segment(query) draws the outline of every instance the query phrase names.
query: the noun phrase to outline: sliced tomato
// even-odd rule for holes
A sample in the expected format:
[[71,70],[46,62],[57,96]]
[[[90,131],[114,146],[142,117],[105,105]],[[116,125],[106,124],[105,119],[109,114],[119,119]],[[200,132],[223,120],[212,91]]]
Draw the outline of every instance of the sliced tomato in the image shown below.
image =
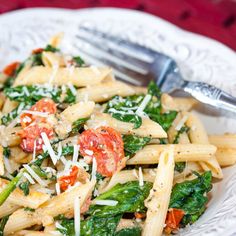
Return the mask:
[[78,173],[79,169],[77,166],[73,166],[70,171],[70,174],[65,176],[63,176],[58,179],[60,187],[61,190],[63,191],[67,190],[69,186],[73,186],[74,185],[77,178]]
[[3,69],[3,73],[8,76],[13,76],[16,70],[20,64],[20,62],[14,62],[8,65]]
[[146,214],[145,213],[135,212],[134,214],[136,219],[142,219],[146,217]]
[[112,128],[108,127],[100,127],[96,129],[89,129],[83,132],[80,136],[78,142],[80,146],[80,152],[82,156],[86,158],[86,157],[95,158],[97,163],[97,172],[104,176],[109,177],[113,175],[117,171],[121,169],[125,166],[124,150],[124,146],[122,138],[119,132],[118,132]]
[[[55,114],[57,110],[56,105],[52,99],[47,98],[43,98],[40,100],[34,105],[30,108],[30,111],[34,111],[51,114]],[[34,115],[26,113],[24,113],[20,116],[21,126],[24,128],[28,126],[35,121],[40,122],[46,122],[46,118],[45,118],[41,116]]]
[[33,50],[32,49],[32,54],[37,54],[42,53],[44,49],[42,48],[38,48]]
[[42,150],[43,141],[41,135],[43,132],[47,134],[48,138],[50,139],[53,137],[54,133],[52,128],[45,126],[39,126],[39,124],[35,124],[27,127],[18,133],[20,135],[21,139],[21,143],[20,145],[23,150],[30,153],[34,152],[34,145],[35,147],[35,151],[37,151],[37,152]]
[[165,224],[166,223],[165,231],[170,234],[173,230],[177,230],[179,227],[179,225],[181,221],[185,214],[185,212],[183,210],[174,208],[173,208],[169,209],[169,210],[167,214],[166,220]]

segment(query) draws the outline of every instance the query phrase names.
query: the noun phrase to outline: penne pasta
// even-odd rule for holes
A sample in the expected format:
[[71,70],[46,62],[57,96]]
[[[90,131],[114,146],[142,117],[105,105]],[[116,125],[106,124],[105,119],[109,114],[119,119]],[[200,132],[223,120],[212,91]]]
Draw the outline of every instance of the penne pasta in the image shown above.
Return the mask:
[[96,128],[102,126],[109,126],[117,130],[119,130],[120,133],[125,134],[132,134],[145,137],[148,136],[155,138],[163,138],[167,137],[167,134],[159,124],[147,118],[143,118],[141,127],[134,129],[132,123],[124,122],[118,120],[112,117],[111,115],[103,113],[95,113],[91,119],[87,121],[86,125],[87,125],[88,128]]
[[18,209],[20,208],[20,206],[15,204],[12,204],[8,199],[5,203],[4,201],[4,204],[0,206],[0,219],[6,216],[10,215]]
[[142,235],[145,236],[153,235],[157,236],[161,236],[163,231],[164,226],[170,199],[173,182],[174,172],[174,152],[171,148],[167,151],[165,151],[161,154],[156,176],[153,186],[148,197],[145,201],[145,205],[147,208],[147,214]]
[[[190,127],[189,136],[192,143],[205,144],[209,144],[209,142],[208,137],[203,125],[199,119],[194,115],[190,113],[184,113],[184,115],[188,116],[188,118],[186,122],[187,126]],[[216,157],[215,156],[210,159],[204,162],[200,162],[200,164],[205,171],[210,170],[211,170],[214,177],[219,178],[223,178],[223,174],[219,164],[217,161]]]
[[173,97],[175,103],[178,108],[178,110],[183,111],[189,111],[194,108],[194,105],[195,107],[198,103],[198,101],[196,99],[187,97],[187,98],[174,97],[174,99]]
[[16,80],[14,86],[22,85],[43,84],[47,83],[55,85],[66,85],[70,83],[78,87],[83,87],[88,85],[92,85],[100,83],[107,75],[111,73],[111,68],[97,68],[97,71],[95,71],[89,67],[78,68],[74,68],[72,73],[68,68],[48,67],[39,66],[35,66],[28,71],[22,75],[20,73]]
[[236,150],[236,135],[234,134],[225,134],[223,135],[210,135],[208,136],[209,140],[210,143],[218,147],[219,148],[235,148]]
[[155,164],[159,162],[159,160],[160,156],[163,151],[168,151],[172,145],[174,149],[174,152],[175,162],[192,161],[205,161],[210,160],[213,158],[216,151],[216,147],[212,145],[198,144],[185,144],[161,145],[157,145],[153,144],[155,145],[149,145],[145,146],[142,150],[138,151],[132,158],[127,161],[127,165],[146,164]]
[[[17,188],[16,188],[8,198],[9,203],[14,204],[20,206],[27,207],[35,209],[37,208],[45,202],[50,199],[50,195],[43,193],[30,189],[29,193],[26,197],[23,192],[23,191]],[[0,191],[2,191],[8,182],[7,180],[1,179],[0,180]]]
[[15,232],[32,226],[37,224],[41,224],[45,225],[53,223],[53,217],[54,217],[60,214],[68,214],[69,211],[73,216],[74,210],[74,201],[75,197],[80,197],[80,208],[89,195],[91,195],[95,182],[89,182],[83,185],[75,187],[69,191],[63,193],[51,199],[44,204],[40,207],[34,212],[24,211],[24,209],[20,209],[14,212],[9,218],[5,227],[4,231],[4,235],[9,235]]
[[43,63],[46,67],[50,67],[57,66],[61,67],[65,66],[65,62],[63,57],[61,55],[51,52],[44,52],[46,51],[42,52],[42,59]]
[[218,148],[216,153],[216,157],[218,162],[221,167],[230,166],[235,164],[236,162],[236,149],[228,148]]
[[3,152],[3,148],[4,147],[0,146],[0,175],[4,175],[4,165]]
[[108,100],[112,98],[113,96],[118,95],[123,97],[133,95],[137,93],[137,91],[132,87],[122,82],[116,81],[108,81],[110,82],[102,83],[84,88],[78,90],[76,98],[77,102],[82,101],[91,100],[89,101],[99,102],[103,102]]

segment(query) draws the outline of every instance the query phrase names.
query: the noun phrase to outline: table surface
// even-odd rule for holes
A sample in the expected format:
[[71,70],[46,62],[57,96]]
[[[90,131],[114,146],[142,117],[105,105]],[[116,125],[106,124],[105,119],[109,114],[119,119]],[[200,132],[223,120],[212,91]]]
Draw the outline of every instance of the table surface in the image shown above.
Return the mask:
[[187,30],[213,38],[227,45],[236,51],[236,0],[118,0],[44,0],[12,0],[8,1],[4,0],[0,0],[0,13],[4,13],[10,11],[24,8],[35,7],[56,7],[74,9],[93,7],[114,7],[134,9],[147,12],[153,14],[169,21]]

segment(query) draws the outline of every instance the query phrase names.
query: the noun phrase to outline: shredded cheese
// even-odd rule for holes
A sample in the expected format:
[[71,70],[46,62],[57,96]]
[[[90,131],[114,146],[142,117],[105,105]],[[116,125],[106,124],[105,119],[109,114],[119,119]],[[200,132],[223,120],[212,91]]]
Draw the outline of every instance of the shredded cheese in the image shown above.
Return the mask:
[[118,203],[118,201],[112,200],[95,200],[94,199],[93,204],[98,205],[112,206],[116,206]]
[[27,173],[26,172],[23,174],[26,179],[32,184],[35,184],[35,182],[31,176]]
[[36,138],[34,141],[33,154],[33,158],[32,158],[34,162],[36,155]]
[[77,93],[77,92],[76,88],[70,83],[68,83],[68,86],[71,92],[75,97]]
[[43,133],[42,131],[41,136],[44,142],[46,149],[48,152],[51,158],[54,165],[56,165],[57,161],[57,157],[54,151],[53,150],[47,135],[44,131]]
[[185,114],[176,126],[175,129],[175,130],[179,131],[183,126],[187,120],[188,118],[187,114],[186,116]]
[[96,158],[93,158],[92,170],[91,177],[91,181],[96,180],[97,165]]
[[152,96],[149,94],[147,94],[144,98],[140,105],[136,111],[136,114],[142,116],[143,116],[144,112],[143,112],[150,100],[151,100]]
[[144,184],[143,176],[142,169],[143,168],[139,167],[139,185],[141,188]]
[[74,144],[73,146],[74,148],[73,153],[72,162],[75,162],[73,163],[77,162],[78,157],[79,153],[79,145]]
[[56,183],[55,186],[56,191],[57,195],[60,195],[61,193],[60,187],[59,183]]
[[76,196],[74,200],[74,222],[75,236],[80,236],[80,197]]
[[8,158],[4,157],[4,164],[6,169],[9,174],[11,174],[13,171],[10,161]]
[[48,185],[34,172],[34,170],[28,165],[26,164],[22,166],[27,170],[27,171],[40,185],[45,187],[46,186]]
[[23,113],[27,114],[31,114],[36,116],[45,117],[43,118],[48,117],[48,113],[46,112],[32,111],[28,110],[24,110],[23,112],[22,110],[22,115]]

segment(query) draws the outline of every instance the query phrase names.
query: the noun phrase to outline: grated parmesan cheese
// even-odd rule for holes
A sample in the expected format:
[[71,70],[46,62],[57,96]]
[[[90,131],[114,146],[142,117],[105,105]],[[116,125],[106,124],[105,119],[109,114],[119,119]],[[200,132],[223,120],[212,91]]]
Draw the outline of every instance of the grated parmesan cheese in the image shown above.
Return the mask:
[[57,161],[57,157],[54,151],[53,150],[47,135],[44,131],[43,133],[42,131],[41,136],[44,142],[46,149],[48,152],[51,158],[54,165],[56,165]]
[[8,158],[4,157],[4,164],[6,169],[9,174],[10,174],[14,171],[13,170],[11,166],[10,160]]
[[32,184],[35,184],[35,182],[31,176],[27,173],[26,172],[23,174],[26,179]]
[[91,150],[86,150],[84,151],[87,155],[92,156],[93,155],[93,151]]
[[150,100],[151,100],[152,96],[149,94],[147,94],[144,98],[139,107],[136,111],[136,114],[142,116],[143,116],[144,112],[143,112]]
[[112,206],[116,206],[118,203],[118,201],[112,200],[95,200],[94,199],[93,204],[98,205]]
[[75,162],[73,163],[77,162],[78,157],[79,153],[79,145],[74,144],[73,146],[74,148],[73,153],[72,162]]
[[48,113],[46,112],[32,111],[28,110],[24,110],[23,112],[22,110],[22,115],[23,113],[30,114],[37,116],[43,117],[45,117],[43,118],[48,117]]
[[22,166],[27,170],[27,171],[40,185],[45,187],[46,186],[48,185],[34,172],[34,170],[28,165],[26,164]]
[[33,154],[33,158],[32,158],[34,162],[36,155],[36,138],[34,141]]
[[59,194],[60,196],[61,192],[59,183],[56,183],[55,185],[55,189],[58,196]]
[[80,197],[76,196],[74,200],[74,222],[75,236],[80,236]]
[[75,97],[77,93],[77,92],[76,88],[70,83],[68,83],[68,86],[71,92]]
[[96,158],[93,158],[92,170],[91,177],[91,181],[96,180],[97,165]]
[[141,188],[144,184],[143,176],[142,169],[143,168],[139,167],[139,185]]
[[176,126],[175,129],[175,130],[179,131],[183,126],[187,120],[188,118],[187,114],[186,116],[185,114]]

